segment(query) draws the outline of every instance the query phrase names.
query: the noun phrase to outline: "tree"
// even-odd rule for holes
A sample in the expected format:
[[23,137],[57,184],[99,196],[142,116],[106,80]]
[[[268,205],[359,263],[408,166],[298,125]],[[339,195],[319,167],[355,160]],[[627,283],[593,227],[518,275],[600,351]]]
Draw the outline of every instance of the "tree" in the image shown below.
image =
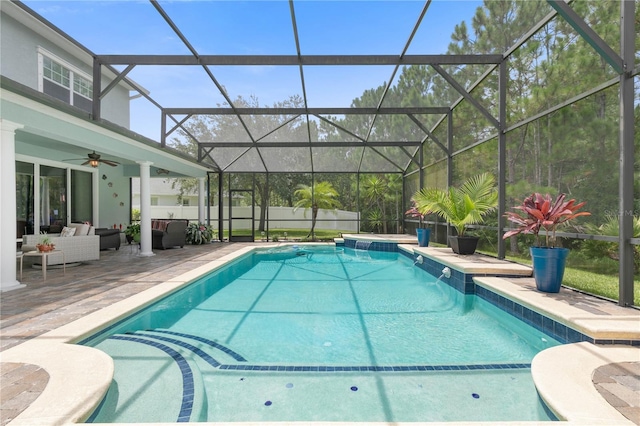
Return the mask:
[[316,183],[312,186],[302,184],[298,185],[293,195],[298,198],[294,206],[294,212],[301,208],[307,209],[312,208],[312,226],[307,238],[314,238],[314,231],[319,209],[333,209],[342,207],[337,199],[338,193],[330,183],[325,181]]

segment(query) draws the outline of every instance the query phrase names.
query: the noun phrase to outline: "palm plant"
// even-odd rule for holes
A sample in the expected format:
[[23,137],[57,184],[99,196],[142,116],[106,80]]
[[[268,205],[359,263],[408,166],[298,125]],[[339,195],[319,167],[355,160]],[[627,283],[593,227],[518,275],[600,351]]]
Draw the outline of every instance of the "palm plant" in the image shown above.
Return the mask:
[[435,213],[441,216],[455,228],[459,237],[464,237],[468,225],[476,224],[484,222],[484,216],[494,211],[498,203],[498,193],[495,187],[495,177],[489,173],[484,173],[470,178],[459,187],[451,187],[447,190],[436,188],[425,188],[415,193],[412,199],[415,203],[418,211],[423,214]]
[[312,212],[312,224],[311,229],[307,237],[308,238],[313,236],[319,209],[333,209],[341,207],[341,205],[337,198],[339,194],[329,182],[324,181],[315,183],[313,186],[299,184],[294,192],[294,196],[298,199],[294,205],[294,212],[301,208],[305,208],[305,214],[307,209],[311,208]]
[[[618,261],[619,259],[619,251],[617,242],[599,241],[600,240],[587,240],[583,241],[583,251],[589,258],[598,259],[605,257]],[[601,225],[587,224],[586,227],[588,232],[597,235],[612,236],[619,237],[619,216],[611,215],[605,218],[605,222]],[[640,272],[640,246],[634,244],[633,248],[634,256],[634,267],[636,272]],[[634,238],[640,238],[640,216],[633,216],[633,229],[632,234]]]
[[385,219],[386,215],[386,200],[389,190],[389,186],[387,181],[377,176],[368,176],[363,183],[363,193],[366,200],[374,206],[373,210],[369,213],[368,217],[376,216],[375,224],[371,223],[375,228],[380,229],[382,226],[382,232],[387,234],[387,223]]

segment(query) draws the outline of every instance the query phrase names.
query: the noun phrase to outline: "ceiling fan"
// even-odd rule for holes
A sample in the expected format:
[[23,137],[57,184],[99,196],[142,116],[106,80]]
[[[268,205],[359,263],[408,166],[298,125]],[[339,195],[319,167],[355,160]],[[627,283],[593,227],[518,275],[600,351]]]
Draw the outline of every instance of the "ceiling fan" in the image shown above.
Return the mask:
[[94,151],[92,153],[88,153],[86,158],[71,159],[63,160],[64,161],[77,161],[86,160],[80,165],[89,165],[94,168],[98,167],[100,163],[102,163],[114,167],[121,163],[111,160],[101,159],[101,156]]

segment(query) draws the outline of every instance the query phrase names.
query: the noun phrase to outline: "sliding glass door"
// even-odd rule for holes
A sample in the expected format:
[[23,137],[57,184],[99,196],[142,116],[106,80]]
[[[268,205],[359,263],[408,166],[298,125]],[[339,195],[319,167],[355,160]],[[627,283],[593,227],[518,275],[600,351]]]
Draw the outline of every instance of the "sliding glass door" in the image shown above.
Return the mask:
[[59,233],[65,225],[71,222],[94,222],[94,187],[93,180],[96,174],[87,171],[20,161],[16,161],[16,207],[17,233],[16,238],[21,238],[24,234],[51,233]]
[[16,181],[17,233],[16,238],[21,238],[26,234],[34,234],[34,164],[18,161],[16,163]]
[[40,165],[40,231],[50,233],[59,233],[67,223],[67,176],[66,169],[42,165]]

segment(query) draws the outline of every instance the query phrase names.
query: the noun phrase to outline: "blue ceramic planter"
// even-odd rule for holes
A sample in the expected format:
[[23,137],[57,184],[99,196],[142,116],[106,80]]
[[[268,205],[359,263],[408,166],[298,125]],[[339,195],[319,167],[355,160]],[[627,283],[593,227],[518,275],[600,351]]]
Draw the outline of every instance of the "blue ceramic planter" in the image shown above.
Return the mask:
[[539,291],[551,293],[559,293],[564,273],[566,260],[570,249],[564,248],[531,247],[530,250],[533,262],[534,275],[536,286]]
[[431,230],[427,228],[417,228],[416,231],[417,232],[418,244],[421,247],[427,247],[429,244]]

